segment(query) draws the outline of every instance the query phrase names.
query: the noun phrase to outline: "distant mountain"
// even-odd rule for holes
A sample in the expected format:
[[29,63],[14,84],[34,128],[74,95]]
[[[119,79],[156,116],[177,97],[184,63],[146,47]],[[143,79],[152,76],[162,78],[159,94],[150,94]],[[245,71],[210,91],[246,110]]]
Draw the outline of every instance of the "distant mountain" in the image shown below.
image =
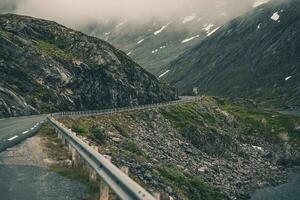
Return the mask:
[[175,90],[166,85],[161,83],[152,75],[144,70],[121,51],[101,40],[67,28],[54,22],[22,16],[6,14],[8,15],[0,15],[0,117],[11,116],[44,112],[52,112],[62,110],[75,110],[98,109],[158,102],[176,99],[177,97]]
[[188,15],[180,21],[169,21],[161,22],[155,20],[145,24],[136,24],[124,21],[112,22],[108,22],[105,24],[93,24],[80,30],[88,34],[105,40],[126,52],[128,56],[132,57],[135,60],[144,68],[155,75],[158,76],[162,74],[165,66],[171,61],[175,59],[178,55],[197,43],[204,38],[215,29],[220,26],[220,21],[207,19],[205,20],[195,14]]
[[[195,12],[189,13],[185,15],[167,20],[159,20],[155,19],[144,22],[134,22],[131,20],[118,20],[114,21],[110,20],[103,22],[99,22],[90,24],[81,28],[82,31],[90,35],[95,36],[110,43],[124,51],[144,68],[158,77],[163,75],[166,70],[165,68],[167,64],[176,58],[185,51],[194,46],[207,37],[211,35],[223,24],[233,18],[259,5],[267,2],[267,0],[245,0],[242,2],[239,0],[220,0],[218,4],[211,5],[211,9],[204,12],[202,8],[195,8]],[[232,9],[236,7],[239,9]]]
[[173,84],[179,88],[180,93],[190,93],[193,87],[198,87],[201,93],[234,97],[240,97],[253,98],[266,105],[270,106],[295,108],[300,106],[300,1],[296,0],[287,0],[282,3],[278,2],[270,3],[258,6],[255,10],[233,20],[223,26],[211,36],[207,38],[190,50],[187,51],[170,63],[167,69],[170,71],[162,78]]

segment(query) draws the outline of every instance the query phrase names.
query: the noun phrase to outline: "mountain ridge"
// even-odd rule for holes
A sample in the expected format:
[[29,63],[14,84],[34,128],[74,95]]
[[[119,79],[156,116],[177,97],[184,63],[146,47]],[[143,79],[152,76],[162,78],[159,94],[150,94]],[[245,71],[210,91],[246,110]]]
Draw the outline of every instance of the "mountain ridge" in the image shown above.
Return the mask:
[[193,87],[198,87],[200,92],[210,95],[216,95],[234,97],[251,98],[257,100],[265,105],[271,104],[275,107],[288,108],[296,108],[300,106],[299,97],[300,93],[299,82],[299,49],[299,24],[299,2],[290,0],[284,3],[274,2],[259,6],[255,11],[246,14],[231,21],[219,29],[215,34],[210,37],[205,39],[192,49],[187,51],[173,61],[168,65],[169,73],[162,79],[173,84],[179,88],[180,93],[191,93]]

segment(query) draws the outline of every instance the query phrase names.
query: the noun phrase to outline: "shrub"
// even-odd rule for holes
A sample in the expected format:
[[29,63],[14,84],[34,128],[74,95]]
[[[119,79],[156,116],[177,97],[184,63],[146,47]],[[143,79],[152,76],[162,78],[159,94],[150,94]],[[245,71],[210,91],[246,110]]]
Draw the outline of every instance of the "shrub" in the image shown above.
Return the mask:
[[175,166],[170,164],[164,164],[160,166],[159,166],[157,170],[158,170],[160,176],[163,181],[164,182],[173,188],[179,195],[182,199],[201,200],[216,200],[223,199],[224,197],[220,190],[211,186],[204,182],[201,178],[197,176],[193,176],[185,172],[184,172]]
[[126,141],[122,143],[123,148],[128,151],[137,155],[143,155],[143,152],[134,142],[130,141]]
[[75,123],[77,124],[73,124],[72,128],[72,132],[73,131],[80,134],[88,134],[89,132],[88,128],[84,126],[84,125],[80,123]]
[[99,143],[105,143],[108,138],[108,136],[103,129],[97,128],[92,128],[90,131],[90,132],[92,139],[93,139]]
[[129,136],[128,131],[118,124],[114,123],[116,124],[113,124],[114,128],[118,131],[119,134],[125,137],[128,137]]

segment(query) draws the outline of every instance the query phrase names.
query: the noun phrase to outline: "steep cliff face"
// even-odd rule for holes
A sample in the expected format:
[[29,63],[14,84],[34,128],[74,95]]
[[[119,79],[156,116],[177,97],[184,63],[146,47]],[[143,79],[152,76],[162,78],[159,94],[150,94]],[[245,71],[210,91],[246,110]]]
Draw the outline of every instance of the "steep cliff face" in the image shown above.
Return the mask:
[[198,87],[203,93],[215,95],[252,98],[258,100],[266,105],[273,105],[277,107],[287,107],[291,108],[300,107],[300,81],[300,75],[299,71],[300,61],[300,11],[300,2],[296,0],[288,0],[286,1],[275,1],[261,6],[252,12],[233,20],[218,30],[215,34],[201,42],[194,48],[188,51],[172,62],[169,67],[169,72],[164,78],[179,87],[180,92],[184,93],[192,91],[192,87]]
[[155,77],[144,70],[121,51],[101,40],[83,34],[60,25],[54,22],[28,17],[13,15],[0,15],[0,117],[27,114],[41,112],[51,112],[59,110],[74,110],[97,109],[151,103],[177,99],[176,91],[172,88],[157,81]]

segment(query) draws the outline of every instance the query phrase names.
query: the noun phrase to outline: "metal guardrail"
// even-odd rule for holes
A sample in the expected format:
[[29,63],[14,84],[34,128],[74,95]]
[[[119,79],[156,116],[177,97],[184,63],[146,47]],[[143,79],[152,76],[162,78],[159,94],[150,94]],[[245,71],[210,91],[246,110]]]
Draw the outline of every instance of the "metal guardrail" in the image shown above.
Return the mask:
[[66,140],[68,141],[86,161],[97,173],[116,194],[119,198],[126,200],[134,200],[138,199],[145,200],[155,200],[155,198],[143,188],[131,179],[126,175],[119,169],[114,165],[108,161],[104,156],[100,154],[81,140],[71,131],[66,128],[53,118],[48,116],[48,122],[55,128],[61,132]]
[[138,106],[130,107],[126,107],[109,109],[97,110],[85,111],[65,112],[52,113],[51,116],[54,117],[59,118],[71,116],[79,116],[77,117],[86,116],[93,116],[107,114],[118,113],[132,111],[150,109],[164,107],[168,106],[181,104],[194,102],[198,99],[196,97],[194,98],[184,99],[180,100],[172,101],[164,103],[151,104],[147,105]]
[[64,137],[77,151],[89,164],[116,194],[119,198],[126,200],[136,199],[147,200],[155,200],[155,198],[143,188],[131,179],[126,175],[119,169],[114,165],[108,161],[104,156],[100,154],[80,139],[70,130],[66,128],[59,122],[53,118],[60,118],[68,116],[91,116],[124,112],[127,111],[133,111],[140,110],[163,107],[173,105],[188,103],[193,102],[197,100],[197,98],[189,98],[170,102],[139,106],[133,107],[129,107],[110,109],[91,111],[65,112],[54,113],[49,115],[47,119],[50,124],[57,130],[62,133]]

